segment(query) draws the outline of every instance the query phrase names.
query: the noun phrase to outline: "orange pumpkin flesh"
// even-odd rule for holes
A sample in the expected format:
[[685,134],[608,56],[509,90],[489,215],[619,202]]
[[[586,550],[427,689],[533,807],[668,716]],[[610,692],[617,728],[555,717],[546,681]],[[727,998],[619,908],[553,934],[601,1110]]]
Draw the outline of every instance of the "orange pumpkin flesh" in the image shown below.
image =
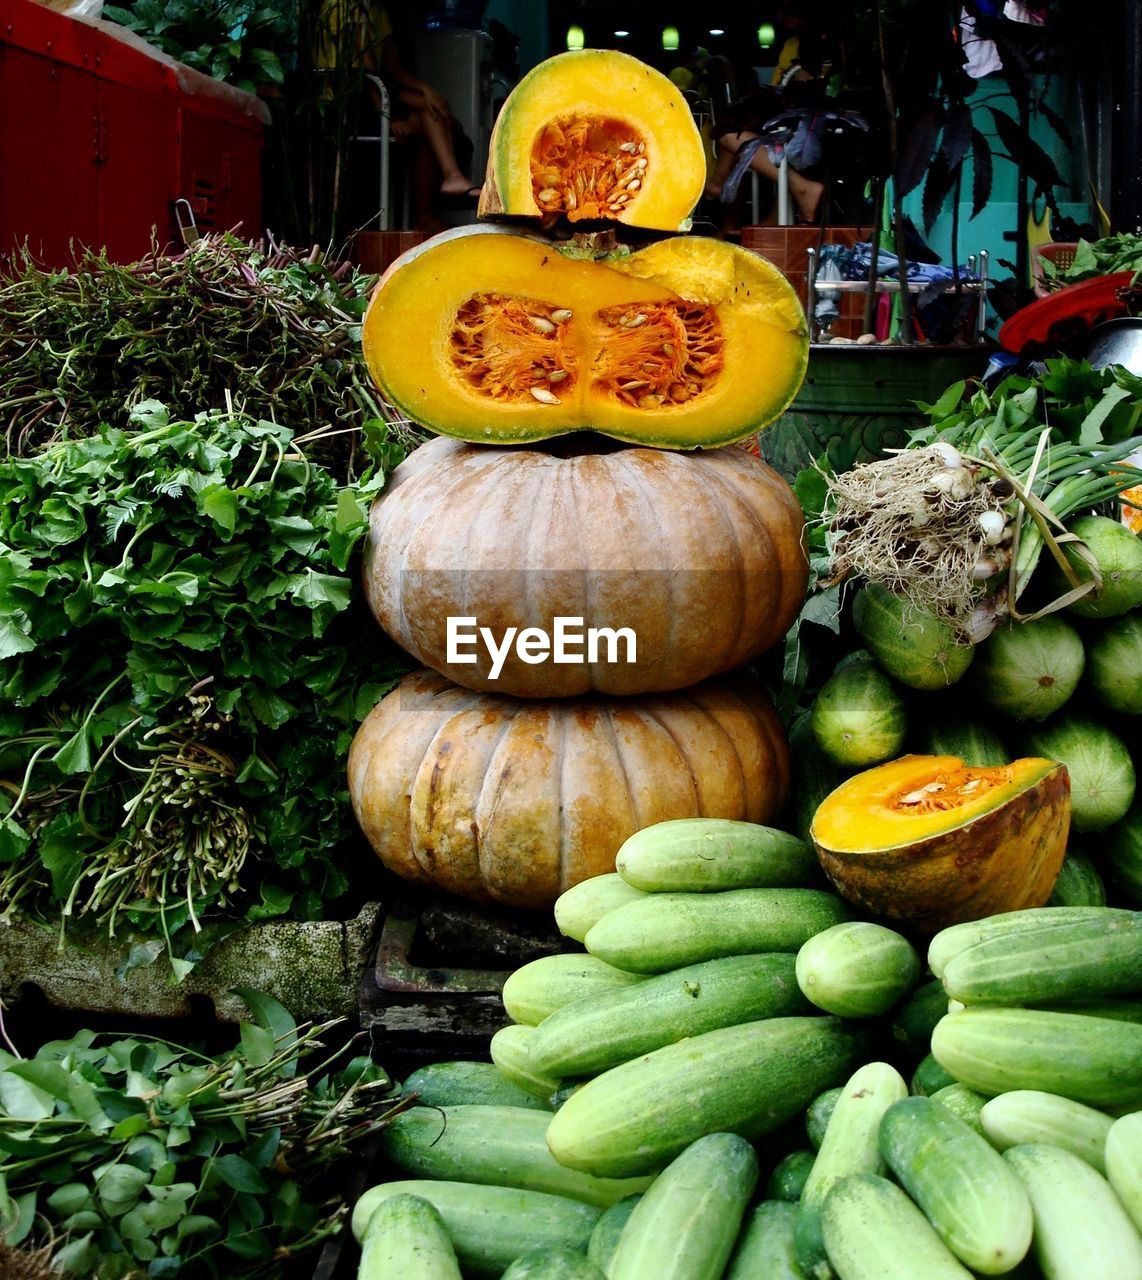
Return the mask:
[[634,443],[684,449],[730,443],[755,432],[779,415],[796,394],[806,369],[808,346],[803,313],[792,287],[769,262],[742,248],[705,237],[679,237],[608,256],[498,229],[467,228],[437,237],[400,258],[382,279],[370,303],[363,327],[364,352],[371,374],[387,398],[409,418],[441,433],[480,443],[525,443],[585,428]]
[[592,697],[531,702],[462,690],[434,672],[410,674],[372,710],[353,739],[348,768],[351,800],[362,830],[386,866],[398,875],[479,901],[494,900],[517,908],[546,909],[572,883],[613,870],[618,847],[636,830],[670,818],[716,816],[765,823],[782,808],[789,782],[788,748],[776,713],[757,681],[742,676],[708,682],[681,694],[631,699]]
[[[803,602],[807,571],[800,506],[786,482],[761,461],[735,447],[696,454],[626,447],[583,433],[540,446],[493,448],[438,438],[423,445],[397,468],[386,490],[373,504],[363,566],[367,599],[380,625],[413,656],[466,687],[524,697],[574,696],[594,690],[619,695],[676,690],[740,665],[778,642]],[[513,650],[495,679],[489,649],[477,644],[474,664],[448,662],[447,619],[472,616],[501,643],[508,628],[538,627],[550,636],[556,616],[583,618],[582,627],[631,629],[637,638],[637,662],[526,662]]]
[[992,768],[966,766],[956,757],[906,756],[851,777],[828,796],[817,809],[810,831],[823,867],[843,897],[876,914],[905,921],[929,933],[959,921],[1047,903],[1062,862],[1070,823],[1069,780],[1065,767],[1053,761],[1031,758]]

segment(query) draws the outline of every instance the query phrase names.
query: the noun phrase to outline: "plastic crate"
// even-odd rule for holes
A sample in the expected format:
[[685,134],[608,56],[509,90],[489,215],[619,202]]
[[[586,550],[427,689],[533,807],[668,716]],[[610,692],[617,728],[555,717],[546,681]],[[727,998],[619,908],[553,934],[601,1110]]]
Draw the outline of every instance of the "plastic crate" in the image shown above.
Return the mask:
[[1047,242],[1033,247],[1031,253],[1031,261],[1030,265],[1033,290],[1037,297],[1044,297],[1058,287],[1066,287],[1057,285],[1051,286],[1044,278],[1040,263],[1043,259],[1047,260],[1058,270],[1065,270],[1073,264],[1078,242]]

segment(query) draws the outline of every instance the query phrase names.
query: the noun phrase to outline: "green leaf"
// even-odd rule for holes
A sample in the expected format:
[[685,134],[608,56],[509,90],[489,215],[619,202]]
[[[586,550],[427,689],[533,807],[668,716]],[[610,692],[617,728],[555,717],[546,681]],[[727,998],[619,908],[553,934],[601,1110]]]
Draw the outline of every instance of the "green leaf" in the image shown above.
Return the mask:
[[248,1022],[241,1022],[240,1027],[240,1037],[243,1054],[254,1066],[262,1066],[273,1057],[275,1048],[273,1035],[266,1029]]
[[90,746],[86,728],[81,727],[52,755],[51,760],[65,775],[90,772],[92,761]]
[[812,622],[827,628],[835,634],[840,634],[842,613],[840,593],[840,585],[835,585],[809,597],[802,610],[801,617],[803,621]]
[[211,485],[196,494],[196,501],[199,511],[206,515],[228,536],[233,534],[236,527],[239,511],[239,499],[237,493],[223,485]]
[[148,1116],[144,1113],[137,1113],[127,1117],[114,1126],[109,1137],[116,1141],[123,1141],[147,1130],[149,1126]]
[[270,919],[284,915],[289,911],[296,895],[276,885],[263,883],[259,886],[260,904],[252,906],[247,910],[247,918],[253,921]]
[[5,816],[0,821],[0,864],[10,863],[18,859],[27,849],[31,841],[31,837],[28,832],[9,816]]
[[228,1153],[215,1160],[212,1166],[213,1170],[222,1181],[239,1192],[264,1193],[268,1188],[260,1172],[244,1158],[234,1153]]
[[[294,1045],[297,1037],[295,1020],[287,1008],[271,996],[248,987],[237,987],[232,989],[244,1002],[253,1014],[256,1024],[270,1033],[279,1048],[285,1048]],[[282,1074],[294,1074],[290,1071]]]
[[55,1107],[51,1093],[6,1070],[0,1073],[0,1103],[5,1114],[13,1118],[30,1122],[43,1119],[54,1114]]
[[351,601],[351,590],[348,578],[319,573],[309,567],[296,581],[290,591],[290,596],[311,607],[329,603],[337,612],[346,609]]
[[91,1085],[80,1076],[68,1071],[57,1063],[36,1058],[12,1064],[6,1069],[11,1073],[29,1082],[58,1100],[63,1102],[96,1133],[104,1132],[112,1127],[111,1122],[100,1107]]
[[1130,392],[1123,386],[1116,385],[1106,389],[1101,398],[1084,418],[1079,431],[1078,444],[1086,446],[1093,446],[1103,443],[1103,427],[1116,405],[1130,396]]
[[26,613],[17,610],[0,619],[0,659],[8,658],[20,653],[34,651],[37,643],[30,637],[31,623]]

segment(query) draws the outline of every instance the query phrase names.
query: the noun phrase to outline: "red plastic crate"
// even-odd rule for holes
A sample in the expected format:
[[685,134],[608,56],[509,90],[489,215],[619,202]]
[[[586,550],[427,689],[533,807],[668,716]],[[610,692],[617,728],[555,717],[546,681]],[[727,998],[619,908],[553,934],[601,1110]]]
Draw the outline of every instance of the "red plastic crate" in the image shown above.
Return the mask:
[[72,243],[106,247],[113,260],[128,261],[146,254],[154,235],[162,247],[174,242],[173,201],[188,199],[201,229],[227,229],[239,223],[251,237],[261,234],[261,151],[268,110],[257,98],[182,66],[116,24],[67,17],[30,0],[0,0],[0,253],[26,241],[34,254],[51,265],[65,265],[72,259]]

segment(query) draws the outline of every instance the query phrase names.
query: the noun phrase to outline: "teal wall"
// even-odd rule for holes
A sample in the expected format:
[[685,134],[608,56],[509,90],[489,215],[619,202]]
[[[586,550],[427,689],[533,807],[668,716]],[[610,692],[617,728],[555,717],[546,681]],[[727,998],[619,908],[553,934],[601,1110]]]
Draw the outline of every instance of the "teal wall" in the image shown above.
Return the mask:
[[[993,277],[1008,277],[1012,272],[998,265],[997,258],[1015,260],[1016,242],[1003,235],[1017,229],[1017,167],[1003,156],[1004,149],[997,136],[989,105],[1017,119],[1017,108],[1001,77],[988,77],[979,82],[970,102],[975,125],[991,144],[993,160],[991,200],[976,218],[971,219],[973,168],[970,157],[965,162],[961,193],[958,256],[961,262],[984,248],[990,253]],[[1080,121],[1075,82],[1067,76],[1032,77],[1031,95],[1034,102],[1045,89],[1047,105],[1067,123],[1072,133],[1072,146],[1066,146],[1042,114],[1031,119],[1031,136],[1053,160],[1064,182],[1055,192],[1061,214],[1081,222],[1094,221],[1088,182],[1088,168]],[[951,196],[926,238],[945,263],[951,262]],[[923,226],[921,186],[905,198],[905,211],[919,228]]]
[[485,12],[485,21],[497,20],[520,38],[520,59],[521,75],[525,73],[549,55],[548,5],[537,0],[491,0]]

